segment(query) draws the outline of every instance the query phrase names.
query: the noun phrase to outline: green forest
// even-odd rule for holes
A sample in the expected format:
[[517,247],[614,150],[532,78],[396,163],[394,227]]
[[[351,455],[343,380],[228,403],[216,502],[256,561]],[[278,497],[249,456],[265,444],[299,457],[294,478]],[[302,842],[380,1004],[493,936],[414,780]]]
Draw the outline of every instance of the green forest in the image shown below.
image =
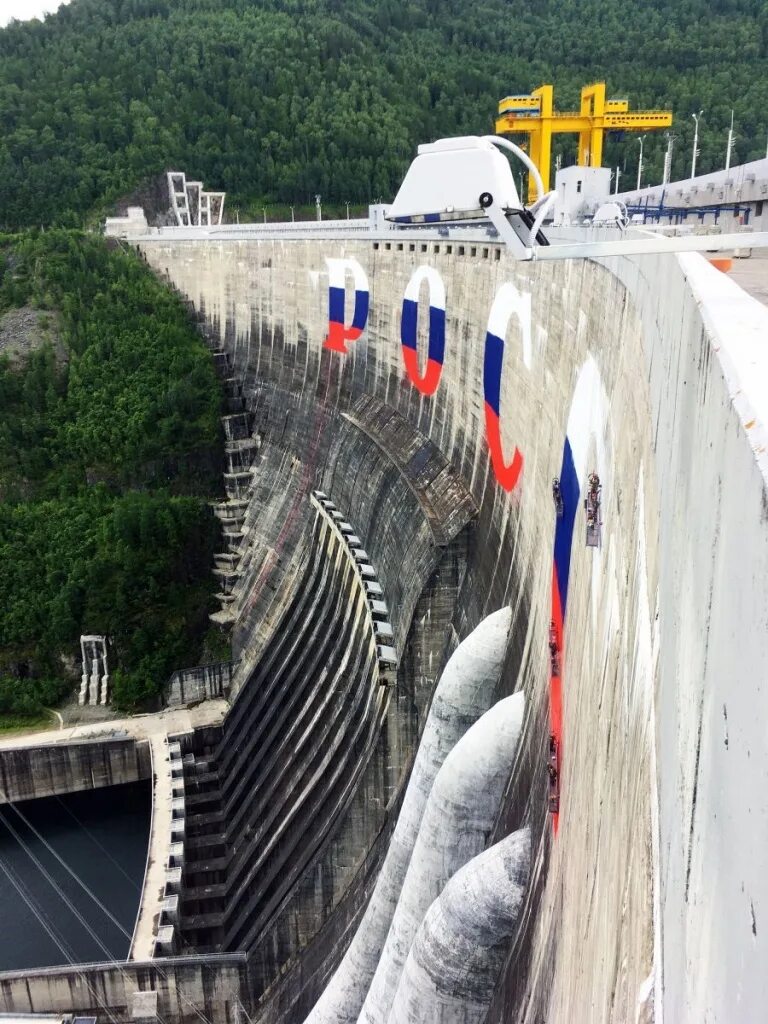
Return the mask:
[[[684,176],[689,165],[694,112],[703,109],[700,172],[723,166],[730,113],[734,108],[737,137],[734,163],[764,156],[768,131],[768,5],[762,0],[525,0],[480,0],[476,3],[429,0],[74,0],[43,22],[18,23],[0,31],[0,224],[7,228],[90,223],[153,174],[174,166],[229,194],[229,213],[260,217],[262,204],[308,203],[318,191],[326,202],[358,204],[392,197],[417,143],[445,135],[490,131],[499,98],[552,80],[559,109],[575,108],[580,86],[604,77],[611,96],[627,96],[633,108],[671,107],[675,114],[676,149],[672,177]],[[606,162],[634,175],[639,148],[633,135],[607,145]],[[645,139],[646,181],[660,180],[665,140],[660,132]],[[575,140],[559,139],[555,148],[566,164],[574,162]]]
[[38,325],[27,351],[17,352],[23,334],[18,331],[0,353],[0,667],[0,714],[32,717],[70,692],[79,678],[79,634],[106,634],[111,644],[113,703],[120,709],[133,709],[156,697],[172,670],[198,662],[212,604],[213,579],[210,572],[218,531],[208,503],[218,480],[220,389],[210,357],[179,299],[152,276],[137,255],[112,247],[99,238],[61,229],[0,238],[0,331],[22,311]]

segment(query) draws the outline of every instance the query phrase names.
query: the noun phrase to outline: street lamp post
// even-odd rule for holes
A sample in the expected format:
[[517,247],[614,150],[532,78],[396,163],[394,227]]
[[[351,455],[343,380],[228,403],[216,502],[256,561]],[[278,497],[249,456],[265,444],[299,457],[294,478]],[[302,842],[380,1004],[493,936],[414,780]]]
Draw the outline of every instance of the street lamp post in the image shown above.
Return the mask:
[[691,178],[695,178],[696,174],[696,170],[697,156],[699,155],[698,144],[699,121],[704,112],[703,109],[698,112],[698,114],[694,113],[691,115],[695,122],[695,130],[694,134],[692,155],[691,174]]
[[348,201],[345,203],[346,207],[346,217],[349,221],[350,217],[350,204]]
[[639,157],[637,175],[637,181],[636,188],[638,191],[641,187],[641,179],[643,167],[643,147],[645,135],[643,135],[638,137],[639,147]]
[[295,220],[295,209],[293,205],[290,206],[291,214],[291,219],[293,223]]
[[322,221],[321,198],[320,193],[315,195],[316,211],[316,217],[317,221]]
[[728,132],[727,147],[725,169],[727,172],[730,167],[734,138],[734,111],[732,108],[731,115],[731,121],[730,128]]
[[672,158],[674,146],[677,136],[670,132],[665,133],[667,140],[667,149],[665,154],[663,176],[662,184],[666,185],[671,180],[672,162]]
[[266,209],[265,207],[262,207],[263,215],[263,220],[265,224],[267,222]]

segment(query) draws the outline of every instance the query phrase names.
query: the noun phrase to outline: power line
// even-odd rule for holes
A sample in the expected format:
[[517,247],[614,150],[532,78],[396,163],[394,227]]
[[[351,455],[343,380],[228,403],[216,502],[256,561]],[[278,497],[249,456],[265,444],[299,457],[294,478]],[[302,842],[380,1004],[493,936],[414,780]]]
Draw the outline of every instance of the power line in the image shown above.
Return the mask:
[[89,982],[84,972],[77,969],[73,956],[64,942],[59,938],[41,910],[36,905],[32,899],[26,892],[22,883],[14,877],[12,869],[0,857],[0,867],[47,934],[52,938],[70,965],[74,967],[76,971],[98,1006],[105,1012],[112,1024],[119,1024],[107,1005],[101,1001],[97,993]]
[[[80,888],[87,894],[105,915],[130,941],[131,937],[116,918],[91,889],[64,860],[24,814],[11,802],[9,805],[55,859],[73,879]],[[9,822],[0,814],[9,829],[13,830]]]
[[[0,790],[8,804],[72,878],[79,885],[126,938],[131,942],[132,937],[90,888],[65,861],[27,818],[22,811],[9,800],[7,794]],[[110,963],[120,969],[124,976],[128,976],[110,951],[102,944],[71,903],[58,887],[55,882],[51,882],[76,916],[88,929],[95,940],[110,958]],[[190,1007],[203,1024],[212,1024],[193,1002],[177,990],[178,999]],[[158,965],[154,969],[167,983],[170,975]],[[0,817],[4,820],[7,827],[15,834],[13,828],[0,811]],[[38,864],[39,870],[45,874],[45,869]],[[25,849],[29,856],[34,860],[34,856]],[[164,1024],[162,1018],[157,1014],[159,1021]],[[23,848],[23,843],[17,837],[17,840]]]
[[94,933],[93,929],[50,873],[16,830],[9,822],[4,820],[4,824],[21,848],[62,901],[107,957],[110,962],[116,962],[115,956],[102,940]]
[[55,797],[60,805],[73,819],[89,838],[101,851],[136,892],[141,893],[141,888],[119,863],[88,828],[57,794]]
[[[119,971],[125,981],[132,983],[134,981],[97,934],[93,930],[89,924],[80,913],[72,901],[62,889],[35,855],[29,848],[10,823],[5,820],[5,824],[20,846],[67,907],[107,957],[109,965]],[[161,1024],[165,1024],[161,1014],[155,1013]],[[118,927],[127,935],[127,933],[118,923]],[[91,992],[95,997],[95,992],[89,987]]]

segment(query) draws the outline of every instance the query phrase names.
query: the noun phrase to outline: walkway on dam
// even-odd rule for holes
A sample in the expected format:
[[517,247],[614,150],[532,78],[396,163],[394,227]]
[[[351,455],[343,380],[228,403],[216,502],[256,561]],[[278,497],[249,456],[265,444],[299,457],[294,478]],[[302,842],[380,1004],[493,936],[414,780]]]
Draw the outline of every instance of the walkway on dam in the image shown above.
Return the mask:
[[223,719],[229,704],[223,698],[204,702],[193,708],[177,708],[120,719],[80,724],[53,730],[44,730],[0,738],[0,749],[16,749],[69,742],[84,739],[129,737],[140,740],[188,732],[202,726],[219,724]]
[[733,265],[729,275],[740,287],[768,307],[768,250],[762,249],[754,250],[752,256],[746,259],[734,259]]

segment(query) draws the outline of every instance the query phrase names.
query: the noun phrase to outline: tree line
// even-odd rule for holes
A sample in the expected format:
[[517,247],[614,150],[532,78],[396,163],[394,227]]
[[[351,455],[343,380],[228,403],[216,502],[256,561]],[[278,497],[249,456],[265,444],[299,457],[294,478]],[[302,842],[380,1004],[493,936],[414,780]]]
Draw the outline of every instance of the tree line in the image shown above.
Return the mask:
[[108,245],[102,238],[57,229],[0,238],[0,325],[18,308],[35,311],[40,327],[34,346],[21,359],[0,353],[0,675],[0,713],[32,714],[70,692],[79,676],[79,636],[83,633],[107,634],[111,643],[113,694],[118,707],[131,708],[155,698],[172,670],[198,662],[213,604],[211,567],[218,531],[208,503],[218,487],[221,393],[211,359],[179,299],[157,281],[136,255]]
[[[690,114],[703,108],[700,172],[722,167],[731,108],[735,109],[737,136],[734,163],[765,155],[768,125],[768,6],[761,0],[640,0],[519,0],[483,0],[471,5],[453,0],[111,0],[74,0],[43,22],[18,23],[0,31],[0,226],[78,225],[103,214],[109,204],[158,172],[174,166],[229,194],[230,211],[259,219],[264,205],[311,203],[316,192],[333,205],[391,198],[418,143],[442,136],[491,131],[499,98],[553,81],[559,109],[576,109],[580,86],[604,77],[611,95],[627,95],[633,108],[671,107],[678,139],[672,175],[688,173],[693,123]],[[605,162],[634,174],[639,150],[631,135],[607,145]],[[659,132],[645,141],[647,180],[660,180],[665,140]],[[574,162],[576,140],[559,138],[554,148],[566,164]]]

